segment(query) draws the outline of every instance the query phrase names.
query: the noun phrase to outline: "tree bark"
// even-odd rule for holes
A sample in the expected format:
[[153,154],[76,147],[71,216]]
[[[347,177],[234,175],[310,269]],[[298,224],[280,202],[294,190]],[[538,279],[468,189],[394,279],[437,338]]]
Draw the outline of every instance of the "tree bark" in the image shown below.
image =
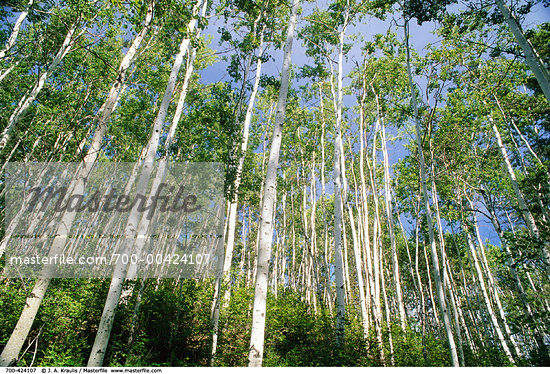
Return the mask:
[[550,81],[548,71],[530,42],[525,36],[517,20],[503,0],[496,0],[496,4],[499,10],[503,15],[515,38],[525,55],[526,61],[534,74],[536,79],[540,86],[548,102],[550,103]]
[[478,277],[483,298],[492,323],[500,343],[509,361],[513,364],[515,364],[515,361],[507,344],[490,301],[485,282],[484,278],[478,258],[476,250],[470,233],[466,227],[465,228],[466,234],[472,257],[474,262],[474,266]]
[[[175,88],[176,83],[179,72],[183,63],[183,58],[189,47],[190,41],[189,37],[183,37],[179,50],[175,58],[159,110],[153,125],[153,128],[146,149],[143,162],[143,168],[137,185],[138,191],[145,191],[150,176],[152,171],[151,167],[156,155],[164,123]],[[122,265],[116,267],[112,279],[97,333],[87,365],[88,366],[102,366],[108,344],[116,310],[122,289],[126,273],[123,268],[124,264],[118,263]],[[135,210],[130,213],[126,227],[126,232],[131,233],[139,232],[145,227],[142,223],[141,214]],[[202,4],[200,1],[196,4],[193,12],[195,16],[190,21],[187,27],[188,32],[192,33],[197,22],[197,16],[198,8],[202,5],[204,14],[206,1]],[[128,240],[127,244],[124,248],[125,252],[132,243],[132,241]]]
[[439,260],[434,236],[429,197],[427,189],[427,179],[426,166],[423,152],[422,137],[422,133],[416,99],[416,90],[413,81],[410,60],[409,35],[409,25],[408,20],[405,20],[405,36],[407,69],[409,84],[411,91],[411,100],[414,112],[414,118],[416,129],[416,140],[419,159],[421,179],[422,195],[428,228],[431,253],[433,265],[434,278],[437,290],[438,301],[443,321],[451,356],[451,361],[453,366],[459,366],[459,362],[457,353],[456,346],[451,328],[451,324],[448,312],[446,299],[441,279]]
[[[212,317],[213,334],[212,338],[210,359],[212,364],[217,350],[218,330],[220,310],[220,305],[219,300],[223,284],[229,287],[229,277],[234,248],[238,201],[238,192],[242,177],[242,172],[248,146],[248,140],[250,131],[250,127],[255,100],[259,87],[262,66],[263,44],[263,31],[260,36],[260,48],[256,64],[256,73],[253,88],[249,99],[243,127],[242,143],[240,149],[240,154],[237,166],[235,180],[233,184],[233,197],[230,204],[226,248],[222,276],[216,279],[214,303],[214,309]],[[224,306],[229,305],[230,289],[225,290]]]
[[[399,261],[397,253],[397,244],[395,234],[393,215],[393,210],[391,190],[390,182],[389,163],[387,148],[385,126],[382,120],[381,129],[381,142],[382,146],[384,170],[385,202],[386,213],[388,221],[392,259],[393,273],[400,319],[401,328],[405,331],[406,325],[406,315],[401,285]],[[378,105],[378,96],[377,98],[377,107]]]
[[[32,103],[36,98],[44,86],[47,80],[55,73],[64,57],[68,54],[74,45],[75,39],[74,35],[77,29],[77,23],[73,23],[70,27],[62,44],[53,60],[45,71],[40,76],[37,82],[29,94],[22,97],[14,111],[10,117],[6,126],[0,135],[0,153],[5,148],[16,125],[30,108]],[[82,34],[79,32],[78,36]]]
[[342,227],[343,221],[342,202],[341,145],[342,141],[341,134],[342,113],[343,99],[343,89],[342,85],[343,75],[343,56],[344,40],[348,17],[347,11],[344,16],[344,23],[339,34],[338,57],[337,94],[335,102],[336,116],[334,143],[334,163],[333,167],[334,173],[334,196],[335,194],[334,206],[335,214],[334,219],[335,261],[335,276],[337,313],[336,314],[336,346],[341,347],[343,343],[345,323],[345,292],[344,265],[342,249]]
[[[494,134],[505,166],[517,200],[521,214],[533,238],[538,241],[540,238],[540,234],[534,218],[528,207],[521,191],[512,165],[509,158],[499,130],[492,116],[488,115],[489,120]],[[542,259],[545,265],[547,274],[550,272],[550,252],[547,247],[540,246],[541,259]]]
[[14,26],[6,44],[4,48],[0,52],[0,60],[2,60],[14,45],[22,24],[26,18],[35,0],[29,0],[29,1],[26,7],[20,14]]
[[259,231],[259,240],[253,312],[251,336],[249,354],[249,367],[260,367],[263,360],[267,290],[272,239],[275,202],[276,194],[276,179],[282,136],[282,126],[284,122],[289,84],[292,47],[297,16],[300,0],[294,0],[287,28],[279,95],[266,175]]

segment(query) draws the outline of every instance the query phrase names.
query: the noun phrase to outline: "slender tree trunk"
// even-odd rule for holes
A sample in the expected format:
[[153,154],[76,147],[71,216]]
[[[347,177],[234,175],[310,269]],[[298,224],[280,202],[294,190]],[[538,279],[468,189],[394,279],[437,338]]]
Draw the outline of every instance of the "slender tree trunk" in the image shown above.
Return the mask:
[[325,154],[325,133],[326,123],[324,117],[324,110],[322,90],[321,84],[319,84],[320,115],[321,119],[321,152],[322,156],[321,167],[321,192],[323,204],[323,225],[324,223],[323,232],[323,265],[324,269],[323,286],[324,290],[323,291],[326,296],[326,302],[331,313],[332,313],[332,302],[330,296],[330,281],[329,252],[329,242],[327,218],[326,205],[326,193],[325,170],[326,161]]
[[[419,287],[419,291],[421,298],[421,306],[422,308],[421,317],[422,342],[424,365],[428,365],[426,342],[426,326],[427,312],[426,303],[423,290],[423,286],[422,281],[419,270],[419,238],[420,220],[416,219],[415,232],[415,266],[417,281]],[[419,215],[419,204],[415,204],[418,208],[415,213],[417,218]],[[428,270],[429,266],[426,260],[426,267]]]
[[[15,152],[18,148],[21,143],[22,139],[26,136],[29,130],[26,130],[22,137],[18,139],[16,143],[6,158],[5,161],[0,169],[0,175],[2,175],[5,168],[11,160]],[[0,247],[0,257],[2,256],[3,252],[3,251]],[[3,189],[1,195],[5,194]]]
[[482,267],[484,268],[486,273],[490,291],[496,304],[498,312],[502,322],[506,336],[511,343],[517,357],[521,357],[522,355],[509,327],[505,313],[500,299],[498,287],[494,279],[485,254],[485,248],[479,230],[478,220],[477,219],[472,200],[467,196],[466,196],[473,214],[474,229],[480,250]]
[[[464,356],[462,344],[462,337],[460,327],[459,319],[453,286],[453,282],[451,270],[448,264],[448,260],[446,252],[446,248],[443,227],[441,219],[438,198],[437,187],[435,181],[436,176],[435,171],[435,157],[432,149],[431,154],[431,176],[432,198],[436,219],[438,236],[440,248],[441,258],[443,265],[443,284],[449,293],[449,301],[454,319],[454,325],[458,343],[458,353],[460,365],[464,367]],[[430,149],[431,147],[431,138],[430,140]]]
[[140,282],[140,285],[135,304],[132,316],[128,341],[127,343],[128,351],[131,352],[134,340],[136,328],[137,328],[137,323],[139,311],[145,286],[145,281],[143,278]]
[[[344,211],[344,201],[346,201],[346,193],[344,192],[342,195],[341,203],[342,221],[342,239],[343,249],[342,258],[344,285],[344,305],[348,304],[351,293],[350,277],[349,276],[348,251],[347,228],[345,216]],[[342,184],[347,186],[347,182],[345,182],[345,169],[343,166],[341,174],[343,182]],[[348,189],[343,189],[345,192]],[[343,151],[341,148],[341,154]]]
[[492,223],[501,244],[504,248],[509,265],[510,271],[519,295],[519,298],[523,306],[523,313],[529,317],[536,325],[535,330],[533,335],[539,350],[544,357],[548,358],[548,351],[546,346],[544,343],[544,338],[540,327],[537,323],[530,304],[529,304],[525,290],[522,284],[517,271],[517,263],[514,259],[510,248],[505,238],[496,214],[493,203],[488,195],[483,192],[483,196],[486,203],[487,210],[489,211]]
[[[55,276],[56,265],[51,264],[44,266],[29,296],[27,297],[26,302],[18,321],[5,347],[0,356],[0,366],[10,366],[17,362],[19,354],[32,326],[41,303],[51,280]],[[68,194],[83,194],[85,182],[89,173],[97,158],[98,152],[93,151],[100,148],[105,132],[105,127],[98,127],[94,135],[91,146],[79,169],[78,173],[68,189]],[[76,216],[76,212],[64,213],[58,228],[48,256],[50,257],[54,256],[62,251],[67,241],[67,236],[72,226]]]
[[401,231],[403,239],[405,244],[405,248],[407,253],[407,257],[409,261],[408,265],[410,275],[413,282],[414,288],[413,292],[414,296],[414,300],[418,302],[420,297],[419,294],[419,287],[413,266],[413,261],[410,250],[409,245],[409,239],[402,223],[400,212],[397,212],[396,217],[397,215],[397,221],[399,224],[399,228]]
[[[348,203],[348,212],[350,219],[350,223],[352,230],[353,244],[356,276],[359,296],[359,300],[363,330],[363,335],[365,340],[368,339],[369,325],[369,320],[363,274],[363,267],[361,255],[361,241],[359,237],[361,232],[362,223],[361,222],[361,214],[358,214],[357,230],[356,227],[355,222],[351,206]],[[353,167],[353,161],[351,164],[352,168],[351,172],[354,177],[354,186],[356,192],[357,190],[357,182],[355,176],[355,171]]]
[[4,48],[0,52],[0,60],[2,60],[14,45],[16,40],[22,24],[26,18],[35,0],[29,0],[29,1],[26,7],[20,14],[14,26],[6,44]]
[[68,54],[74,45],[76,38],[82,34],[80,33],[75,37],[75,33],[77,29],[77,23],[73,23],[70,27],[61,46],[53,60],[45,71],[40,76],[37,82],[29,94],[23,96],[14,111],[10,117],[6,126],[0,135],[0,153],[5,148],[10,138],[11,133],[19,121],[30,108],[32,104],[44,86],[47,80],[55,73],[64,57]]
[[383,264],[383,257],[381,254],[380,258],[381,264],[380,263],[381,271],[381,286],[382,296],[384,301],[384,305],[386,318],[386,326],[388,334],[388,339],[390,354],[390,361],[392,366],[395,366],[394,350],[392,329],[391,328],[391,319],[390,312],[389,303],[386,291],[385,278],[385,274],[384,276],[385,270]]
[[[509,118],[509,122],[518,134],[531,155],[532,155],[537,162],[538,165],[543,166],[543,164],[539,157],[533,149],[530,144],[526,138],[517,126],[513,118]],[[495,100],[504,119],[507,117],[503,108],[499,100],[497,95],[493,92],[493,98],[494,96]]]
[[242,172],[248,146],[248,140],[250,131],[250,127],[255,100],[259,87],[262,66],[263,44],[264,34],[262,30],[260,37],[260,47],[258,57],[256,63],[256,73],[253,88],[249,99],[243,127],[242,141],[235,179],[233,186],[233,197],[230,204],[228,223],[227,241],[222,276],[217,278],[216,282],[214,302],[214,311],[212,317],[213,334],[212,338],[210,360],[212,365],[217,349],[218,331],[220,308],[219,300],[223,284],[227,287],[224,299],[224,307],[228,305],[230,296],[229,281],[230,270],[233,254],[235,240],[235,236],[238,201],[238,192],[242,177]]
[[[534,218],[529,209],[521,191],[520,191],[518,182],[512,165],[509,158],[499,130],[493,118],[489,115],[488,117],[492,127],[493,132],[497,141],[498,146],[510,180],[518,202],[520,211],[531,234],[537,241],[540,239],[540,234]],[[541,247],[540,250],[542,259],[545,265],[547,274],[550,271],[550,253],[547,247]]]
[[[397,244],[395,234],[393,216],[393,209],[390,183],[389,164],[386,139],[385,125],[382,122],[381,127],[382,140],[381,138],[383,157],[384,169],[385,201],[386,215],[387,215],[392,257],[393,272],[398,306],[399,308],[400,321],[401,327],[404,332],[406,325],[406,315],[401,286],[400,275],[399,261],[397,253]],[[378,103],[378,96],[377,98],[377,105]]]
[[342,85],[343,75],[343,60],[344,38],[349,14],[345,13],[344,20],[344,24],[339,34],[338,70],[337,79],[336,116],[334,143],[334,193],[335,197],[334,208],[335,212],[334,221],[335,255],[335,271],[336,293],[337,306],[336,321],[336,346],[341,347],[343,343],[345,323],[345,292],[344,265],[341,242],[342,240],[342,226],[343,222],[342,201],[341,148],[342,141],[341,136],[342,113],[343,99],[343,89]]
[[[376,181],[377,142],[377,138],[380,126],[380,118],[377,117],[373,132],[372,151],[372,166],[370,163],[369,159],[366,160],[367,164],[374,206],[373,234],[372,243],[373,264],[374,278],[374,291],[375,317],[379,330],[377,334],[381,335],[378,338],[379,344],[383,344],[382,339],[382,322],[383,320],[381,298],[382,297],[381,288],[382,270],[381,265],[381,244],[380,215],[378,189]],[[383,363],[386,364],[383,348],[381,349]]]
[[293,0],[290,18],[288,22],[281,77],[281,83],[273,132],[266,175],[259,232],[259,241],[257,261],[257,265],[251,335],[249,355],[249,366],[258,367],[262,365],[263,358],[266,311],[267,290],[269,270],[269,261],[271,253],[272,233],[276,193],[276,179],[282,135],[282,126],[285,119],[286,106],[289,84],[292,47],[298,9],[300,0]]
[[441,279],[439,260],[434,236],[432,219],[428,193],[427,188],[427,179],[426,166],[423,152],[422,137],[422,133],[416,100],[416,91],[412,76],[410,60],[409,37],[409,25],[408,20],[405,20],[405,37],[407,64],[407,70],[411,94],[411,99],[414,112],[414,117],[416,128],[416,141],[418,150],[421,179],[422,194],[429,235],[431,253],[433,265],[434,279],[436,284],[438,300],[451,355],[452,366],[459,366],[459,362],[457,353],[456,346],[451,328],[451,324],[448,312],[446,299]]
[[[165,141],[165,147],[166,151],[160,160],[159,166],[157,170],[151,190],[156,192],[160,185],[164,180],[166,172],[166,162],[169,158],[169,150],[172,145],[182,112],[189,84],[193,70],[193,65],[196,54],[195,48],[191,48],[193,49],[187,54],[188,60],[185,76],[175,113]],[[140,287],[133,314],[132,323],[130,332],[129,345],[133,334],[135,320],[140,309],[144,285],[143,279],[140,283]],[[138,226],[138,232],[147,232],[150,221],[144,216],[142,216]],[[145,243],[142,241],[136,241],[134,244],[134,249],[139,257]],[[132,263],[128,270],[127,278],[134,278],[137,267]],[[130,294],[134,291],[133,284],[130,290]],[[150,10],[152,13],[153,4],[151,4]],[[172,333],[170,340],[172,342]],[[181,281],[180,284],[180,292],[181,290]],[[160,282],[160,278],[156,280]],[[173,350],[171,350],[173,357]]]
[[16,66],[21,62],[19,61],[16,62],[16,63],[10,66],[0,74],[0,83],[8,76],[10,72],[14,70]]
[[457,297],[454,292],[453,281],[451,274],[451,270],[449,265],[447,256],[443,256],[444,266],[444,279],[446,280],[445,285],[448,289],[449,293],[449,298],[452,311],[453,312],[455,332],[458,340],[458,351],[459,361],[461,366],[465,366],[465,362],[463,348],[462,336],[460,327],[458,307],[457,306]]
[[478,277],[483,298],[492,323],[494,329],[496,333],[500,343],[508,359],[512,364],[515,364],[515,361],[507,344],[490,301],[487,289],[481,267],[478,259],[477,252],[474,245],[471,235],[467,228],[465,228],[467,238],[470,249],[471,254],[474,262],[474,266]]
[[312,151],[312,165],[310,173],[310,197],[311,201],[310,220],[310,234],[312,262],[314,281],[314,287],[311,291],[314,304],[314,311],[317,312],[317,301],[322,302],[322,301],[318,294],[321,284],[319,266],[319,259],[317,247],[316,213],[317,201],[316,179],[315,175],[316,163],[316,152]]
[[361,201],[363,220],[362,218],[363,228],[362,226],[366,264],[366,271],[369,288],[368,297],[371,306],[377,339],[378,344],[380,348],[381,360],[385,364],[385,360],[382,342],[380,301],[379,294],[379,287],[378,276],[374,273],[373,256],[375,245],[371,247],[370,239],[369,224],[368,201],[366,189],[365,171],[364,168],[365,161],[366,143],[364,125],[365,116],[364,111],[366,96],[366,77],[362,77],[362,81],[363,87],[360,102],[360,129],[359,127],[360,135],[359,172],[360,176],[361,196]]
[[[150,2],[150,3],[148,8],[144,26],[141,30],[135,37],[130,47],[121,62],[118,70],[118,74],[117,78],[111,87],[106,100],[98,114],[101,116],[98,123],[98,127],[106,127],[117,104],[126,82],[127,71],[134,62],[138,51],[143,40],[151,27],[155,2],[154,0]],[[97,148],[94,152],[100,152]]]
[[550,81],[549,74],[540,58],[530,42],[525,36],[517,20],[503,0],[496,0],[496,4],[499,10],[502,14],[520,47],[524,52],[526,61],[532,71],[548,102],[550,103]]
[[[168,109],[173,96],[178,75],[182,65],[184,56],[188,50],[190,42],[189,37],[183,37],[180,47],[173,64],[170,75],[156,119],[147,145],[143,165],[143,170],[139,178],[138,185],[138,191],[145,190],[148,180],[151,175],[151,165],[155,158]],[[120,267],[116,267],[113,276],[96,336],[88,362],[87,366],[102,366],[106,351],[115,315],[116,310],[124,281],[125,271]],[[126,229],[127,232],[135,232],[144,228],[140,214],[134,210],[130,215]],[[190,34],[194,31],[198,17],[196,16],[199,7],[203,6],[203,16],[206,9],[206,0],[202,5],[200,1],[195,6],[194,11],[195,17],[193,17],[186,28]],[[133,243],[128,243],[124,249],[125,250]]]

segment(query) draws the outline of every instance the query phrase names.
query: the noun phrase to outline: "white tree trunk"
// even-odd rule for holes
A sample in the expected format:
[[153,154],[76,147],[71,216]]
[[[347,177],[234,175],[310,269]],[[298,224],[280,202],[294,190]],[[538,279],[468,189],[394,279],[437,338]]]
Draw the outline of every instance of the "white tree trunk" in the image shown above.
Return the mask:
[[[513,167],[509,158],[499,130],[492,116],[488,116],[493,132],[497,141],[498,147],[504,163],[517,200],[523,218],[532,236],[538,240],[540,236],[540,234],[534,218],[527,205],[519,186]],[[547,247],[542,247],[540,250],[542,259],[544,262],[547,272],[550,272],[550,253]]]
[[17,61],[17,62],[9,67],[0,74],[0,84],[7,76],[20,62],[21,61]]
[[[168,109],[174,92],[179,72],[183,63],[184,56],[188,50],[190,40],[188,37],[182,39],[179,50],[175,58],[169,78],[158,113],[154,122],[153,127],[146,149],[143,162],[143,168],[138,183],[138,190],[145,190],[149,178],[151,174],[151,165],[155,158]],[[123,265],[115,268],[97,333],[87,365],[88,366],[102,366],[106,351],[115,315],[116,308],[121,294],[123,285],[125,272],[122,268]],[[126,228],[126,232],[131,233],[144,227],[140,222],[141,214],[135,210],[131,212]],[[187,27],[189,34],[193,33],[197,20],[197,11],[201,4],[200,0],[195,6],[193,12],[195,16],[189,23]],[[124,250],[134,243],[129,240]]]
[[441,259],[443,263],[443,286],[449,291],[449,303],[453,312],[455,332],[458,340],[458,352],[460,365],[464,366],[464,355],[462,345],[462,338],[460,329],[459,318],[453,287],[453,283],[450,266],[448,266],[448,261],[446,251],[443,226],[441,220],[438,200],[437,189],[435,182],[435,169],[433,151],[431,153],[431,160],[432,162],[431,169],[432,199],[435,211],[439,243],[440,247]]
[[[444,269],[443,267],[444,274],[444,278],[448,281],[445,285],[448,289],[451,308],[453,312],[455,332],[458,340],[458,349],[459,361],[461,366],[465,366],[462,337],[460,328],[459,313],[457,305],[457,301],[458,298],[454,291],[453,280],[451,274],[451,270],[448,259],[445,255],[442,260],[444,261]],[[468,326],[463,326],[466,328]]]
[[286,39],[283,56],[283,62],[277,108],[264,186],[260,226],[259,231],[259,242],[256,269],[256,276],[251,336],[249,354],[249,367],[260,367],[263,360],[267,292],[269,269],[269,263],[271,252],[274,213],[276,194],[276,179],[282,136],[282,127],[285,117],[287,98],[289,85],[292,48],[297,15],[300,0],[294,0],[287,28]]
[[[373,233],[372,236],[372,253],[373,275],[374,288],[373,289],[375,324],[377,331],[377,338],[380,346],[380,350],[384,364],[386,364],[383,347],[382,334],[382,319],[381,286],[382,270],[380,266],[381,251],[380,232],[380,215],[378,189],[376,181],[377,142],[377,138],[380,126],[380,119],[377,117],[374,128],[371,154],[372,162],[372,166],[367,156],[367,165],[371,188],[374,207]],[[365,203],[365,209],[369,208]]]
[[328,228],[326,212],[326,193],[325,170],[326,161],[325,154],[325,133],[326,123],[324,117],[324,110],[322,88],[320,83],[319,86],[320,113],[321,121],[321,132],[322,130],[321,139],[321,193],[323,201],[323,212],[324,234],[323,245],[324,243],[323,258],[323,264],[325,271],[324,282],[323,286],[327,304],[330,312],[332,312],[332,304],[329,289],[330,291],[329,266],[328,262],[329,256],[329,243]]
[[366,94],[366,79],[364,76],[362,80],[363,86],[360,102],[360,116],[359,121],[360,143],[359,168],[361,195],[362,225],[364,256],[366,260],[366,270],[368,290],[367,295],[368,303],[372,309],[373,318],[378,343],[381,350],[381,358],[384,363],[385,359],[382,348],[382,342],[380,302],[378,289],[378,276],[374,274],[373,259],[373,250],[371,246],[370,239],[368,203],[364,166],[365,162],[366,146],[364,118]]
[[[518,134],[526,147],[530,153],[535,159],[536,160],[538,165],[543,166],[543,164],[539,157],[532,148],[530,144],[526,138],[517,126],[514,121],[513,118],[509,118],[510,123],[514,129]],[[495,98],[495,102],[496,102],[503,117],[503,119],[507,117],[503,107],[501,105],[497,95],[493,92],[493,97]],[[512,134],[509,135],[512,136]]]
[[[220,304],[219,300],[221,295],[222,285],[226,285],[228,287],[231,264],[233,256],[238,203],[238,192],[242,177],[242,172],[245,158],[248,147],[248,141],[253,110],[255,103],[255,99],[259,88],[262,66],[263,44],[263,31],[260,36],[260,47],[258,57],[256,63],[256,73],[253,88],[249,98],[248,105],[243,126],[241,149],[241,153],[238,161],[235,179],[233,186],[233,197],[230,203],[226,248],[222,276],[216,279],[214,303],[214,307],[212,315],[212,324],[214,332],[212,338],[210,359],[212,364],[217,350],[218,330],[220,311]],[[227,288],[224,297],[224,307],[228,306],[230,298],[230,289]]]
[[439,260],[434,236],[433,225],[427,187],[427,179],[426,166],[423,152],[422,137],[422,133],[416,99],[416,91],[412,76],[410,60],[409,35],[409,25],[408,20],[405,20],[405,36],[407,69],[409,84],[411,91],[411,100],[414,112],[414,118],[416,130],[416,141],[418,150],[421,182],[422,194],[429,235],[430,246],[433,265],[434,278],[437,290],[438,301],[442,317],[451,355],[451,361],[453,366],[459,366],[458,356],[456,346],[453,335],[446,300],[445,293],[442,285]]
[[[391,318],[389,308],[389,302],[386,291],[385,276],[385,270],[383,264],[383,257],[382,253],[380,257],[381,277],[381,285],[382,297],[384,302],[384,306],[386,318],[386,327],[388,335],[389,350],[390,356],[390,360],[391,366],[395,366],[394,349],[392,333],[391,328]],[[383,351],[383,346],[379,348]]]
[[260,49],[257,61],[255,80],[249,100],[244,122],[242,135],[241,152],[237,166],[233,190],[234,196],[231,202],[230,210],[228,220],[228,232],[226,252],[224,263],[224,275],[228,272],[232,257],[235,239],[235,232],[238,200],[237,196],[242,177],[242,172],[245,158],[248,147],[248,141],[253,108],[254,108],[255,100],[258,90],[261,76],[263,48],[263,34],[262,32],[260,45]]
[[[17,361],[19,354],[32,326],[41,303],[51,280],[55,273],[56,265],[46,265],[42,270],[29,296],[27,297],[25,305],[17,323],[5,347],[0,356],[0,366],[11,366]],[[82,194],[84,190],[85,180],[97,158],[98,152],[93,152],[92,149],[99,149],[105,133],[105,127],[98,127],[94,135],[91,146],[79,169],[79,173],[68,189],[73,194]],[[62,251],[67,241],[67,236],[72,226],[77,213],[74,211],[64,214],[59,225],[48,256],[54,256]]]
[[75,41],[74,34],[77,28],[77,23],[73,23],[70,27],[62,44],[53,60],[45,71],[40,76],[37,82],[29,94],[22,97],[14,111],[10,117],[6,126],[0,136],[0,152],[5,148],[10,138],[11,133],[21,118],[29,109],[32,103],[36,98],[44,86],[47,80],[54,74],[62,60],[69,52],[73,46]]
[[312,151],[312,165],[310,175],[310,198],[311,202],[310,219],[310,242],[312,261],[312,269],[314,280],[314,284],[311,290],[312,294],[314,308],[314,312],[317,313],[317,302],[322,302],[320,297],[317,296],[321,285],[319,267],[317,247],[316,215],[316,211],[317,201],[316,196],[317,196],[315,172],[316,166],[316,152]]
[[[523,313],[533,320],[535,319],[531,306],[528,301],[526,293],[520,279],[516,268],[518,264],[514,261],[512,253],[503,233],[495,212],[493,204],[488,195],[483,194],[491,219],[494,228],[501,243],[505,250],[508,261],[511,274],[515,282],[517,290],[519,294],[519,298],[523,306]],[[547,348],[544,343],[543,335],[540,330],[539,326],[535,326],[534,338],[541,354],[548,356]]]
[[479,245],[481,256],[481,261],[486,273],[490,291],[496,304],[498,312],[502,322],[506,336],[511,343],[514,349],[514,351],[517,357],[521,357],[522,355],[509,327],[505,313],[500,299],[498,286],[495,281],[488,263],[485,253],[485,248],[480,234],[478,222],[472,201],[467,195],[466,197],[472,210],[475,233]]
[[525,55],[526,60],[549,103],[550,103],[550,81],[548,72],[546,68],[532,45],[523,33],[517,20],[503,0],[496,0],[496,4],[506,21],[515,38]]
[[474,266],[478,277],[479,283],[484,301],[492,323],[494,329],[496,333],[500,343],[508,359],[512,364],[516,364],[514,358],[513,358],[499,324],[497,318],[490,301],[485,282],[481,267],[478,259],[477,252],[470,234],[467,228],[465,228],[469,246],[472,257],[474,261]]
[[405,331],[406,323],[406,315],[401,287],[399,261],[397,254],[397,246],[394,227],[392,199],[391,192],[389,166],[385,127],[384,123],[382,123],[381,128],[382,140],[381,138],[382,146],[384,167],[385,203],[386,212],[388,223],[392,256],[392,260],[397,300],[399,311],[401,328]]
[[335,271],[336,293],[337,310],[336,317],[336,346],[339,347],[343,344],[345,321],[345,308],[344,267],[342,249],[341,245],[342,235],[343,214],[342,209],[342,187],[341,164],[341,145],[342,141],[341,134],[342,113],[343,99],[343,56],[344,40],[348,17],[347,12],[344,17],[344,23],[339,35],[338,69],[337,80],[336,117],[334,143],[334,193],[335,197],[334,204],[335,215],[334,222],[335,258]]
[[35,0],[29,0],[29,1],[26,7],[20,14],[13,28],[10,36],[4,48],[0,52],[0,60],[2,60],[13,46],[14,45],[22,24],[26,18]]
[[[142,29],[135,37],[130,47],[121,62],[118,71],[118,75],[109,92],[107,98],[98,114],[101,116],[97,126],[101,127],[107,126],[113,111],[117,103],[125,85],[127,72],[129,68],[135,60],[137,52],[144,38],[151,27],[155,2],[154,0],[150,4],[147,11],[144,27]],[[99,149],[92,149],[92,152],[99,152]]]
[[[358,214],[357,231],[351,206],[347,204],[350,221],[350,225],[352,230],[353,246],[355,263],[355,267],[359,297],[359,301],[361,313],[361,317],[364,339],[368,339],[369,327],[369,318],[366,298],[364,278],[363,277],[363,262],[361,256],[361,240],[360,238],[362,230],[361,213]],[[357,183],[353,164],[351,162],[352,168],[351,172],[354,177],[354,186],[356,192],[357,190]]]

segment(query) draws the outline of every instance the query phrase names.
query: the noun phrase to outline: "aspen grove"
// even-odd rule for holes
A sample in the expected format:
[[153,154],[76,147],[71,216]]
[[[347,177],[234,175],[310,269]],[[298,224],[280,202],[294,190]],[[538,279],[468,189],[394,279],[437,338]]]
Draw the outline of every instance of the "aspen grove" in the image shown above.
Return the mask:
[[[0,366],[550,366],[550,2],[546,0],[428,0],[46,0],[6,0],[0,9],[0,278]],[[6,173],[12,163],[73,163],[79,166],[65,192],[82,197],[91,168],[100,163],[134,163],[144,167],[128,175],[127,190],[146,191],[151,177],[156,189],[169,174],[166,163],[220,163],[223,167],[223,250],[216,275],[195,277],[139,277],[120,262],[108,278],[58,278],[55,265],[43,265],[37,277],[5,277],[11,238],[18,231],[8,220]],[[82,224],[75,209],[61,210],[48,255],[60,256],[71,248],[70,231]],[[131,210],[119,231],[127,235],[150,232],[151,212]],[[124,251],[144,249],[137,239],[123,243]],[[29,230],[40,229],[41,222],[30,220]],[[190,211],[201,208],[196,200],[189,200]]]

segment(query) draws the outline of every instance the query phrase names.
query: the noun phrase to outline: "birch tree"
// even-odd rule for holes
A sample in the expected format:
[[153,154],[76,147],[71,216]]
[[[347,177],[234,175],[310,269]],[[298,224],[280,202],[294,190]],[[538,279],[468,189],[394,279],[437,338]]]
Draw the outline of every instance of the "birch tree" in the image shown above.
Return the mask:
[[18,35],[22,25],[30,11],[33,5],[35,0],[29,0],[25,8],[21,12],[18,17],[15,23],[11,32],[10,36],[7,41],[6,44],[2,50],[0,50],[0,61],[5,58],[5,57],[14,46]]
[[[0,366],[9,366],[16,362],[25,341],[31,328],[50,282],[55,273],[55,265],[51,264],[44,267],[40,275],[36,282],[30,295],[27,299],[18,321],[9,339],[0,356]],[[85,182],[85,177],[97,159],[105,131],[105,122],[97,127],[90,146],[79,169],[79,174],[70,186],[70,190],[77,193],[83,191]],[[58,227],[56,238],[54,239],[50,253],[52,255],[59,253],[65,246],[67,239],[67,234],[72,226],[77,212],[73,212],[64,215]],[[64,47],[60,48],[61,55],[66,54],[71,45],[72,36],[76,31],[76,27],[73,23],[73,29],[70,30],[64,42]],[[58,51],[56,58],[61,57]],[[44,76],[40,76],[45,80]]]
[[[223,271],[222,276],[216,279],[212,318],[213,333],[211,347],[211,361],[215,357],[217,346],[219,324],[220,306],[220,298],[223,284],[229,288],[225,291],[224,303],[224,307],[228,306],[230,294],[229,285],[229,277],[235,242],[235,234],[237,217],[238,199],[239,188],[241,183],[244,163],[248,147],[251,121],[257,95],[259,88],[262,75],[262,64],[263,54],[265,47],[264,43],[265,25],[259,25],[264,15],[266,4],[261,4],[260,8],[251,28],[252,40],[256,40],[259,33],[258,51],[256,61],[256,71],[252,90],[249,97],[244,120],[242,132],[242,140],[240,148],[240,152],[232,188],[232,197],[229,208],[227,235]],[[245,81],[247,77],[245,74]]]
[[[150,137],[146,146],[142,163],[143,169],[140,175],[137,184],[138,191],[144,191],[152,172],[151,168],[159,146],[160,137],[172,98],[185,54],[188,53],[191,39],[198,21],[199,15],[205,17],[207,2],[198,1],[194,6],[192,17],[187,26],[187,35],[183,36],[178,52],[175,57],[159,110],[152,128]],[[104,359],[113,323],[116,309],[122,290],[125,273],[119,262],[115,268],[96,337],[88,362],[88,366],[101,366]],[[129,233],[144,232],[147,228],[140,224],[141,215],[135,208],[129,216],[125,231]],[[128,239],[125,244],[124,250],[133,242]]]
[[414,112],[414,118],[416,133],[416,142],[419,160],[423,204],[429,233],[429,243],[431,252],[434,276],[437,292],[438,301],[443,320],[452,360],[453,366],[459,366],[457,351],[451,327],[451,323],[448,312],[446,298],[441,279],[441,274],[435,239],[427,186],[427,180],[426,165],[423,153],[423,148],[422,139],[423,133],[421,128],[416,99],[416,90],[413,81],[410,59],[409,42],[409,19],[405,18],[405,40],[407,61],[407,71],[409,78],[409,84],[411,88],[411,102]]
[[290,68],[294,33],[300,0],[293,0],[291,13],[287,27],[286,38],[283,54],[283,64],[280,81],[281,83],[269,155],[264,186],[264,192],[262,202],[261,219],[259,229],[259,235],[258,254],[256,264],[256,274],[254,300],[249,356],[249,366],[254,367],[261,366],[263,360],[267,291],[271,251],[276,190],[276,179],[282,136],[282,127],[285,120],[286,105],[290,78]]
[[531,43],[525,36],[517,19],[512,13],[507,4],[502,0],[495,0],[497,6],[500,11],[518,43],[525,55],[525,59],[541,88],[548,102],[550,103],[550,76],[547,69]]
[[70,25],[63,42],[54,58],[45,71],[40,76],[37,82],[29,93],[24,95],[20,100],[10,117],[7,124],[0,135],[0,153],[6,147],[12,132],[17,124],[29,109],[31,105],[45,85],[47,80],[55,73],[64,57],[69,53],[74,46],[76,40],[84,33],[84,29],[77,31],[79,26],[78,22],[74,22]]

